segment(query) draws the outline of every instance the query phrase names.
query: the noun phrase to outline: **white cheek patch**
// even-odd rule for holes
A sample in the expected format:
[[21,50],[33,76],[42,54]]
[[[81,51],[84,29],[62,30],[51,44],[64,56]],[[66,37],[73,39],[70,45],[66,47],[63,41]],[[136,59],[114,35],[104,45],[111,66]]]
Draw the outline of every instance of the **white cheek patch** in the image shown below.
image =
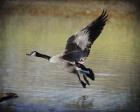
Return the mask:
[[33,56],[37,55],[36,54],[36,52],[34,52],[30,55]]
[[81,32],[77,34],[76,33],[76,37],[75,41],[79,47],[83,50],[84,50],[89,43],[88,39],[89,35],[90,34],[86,31],[83,31]]

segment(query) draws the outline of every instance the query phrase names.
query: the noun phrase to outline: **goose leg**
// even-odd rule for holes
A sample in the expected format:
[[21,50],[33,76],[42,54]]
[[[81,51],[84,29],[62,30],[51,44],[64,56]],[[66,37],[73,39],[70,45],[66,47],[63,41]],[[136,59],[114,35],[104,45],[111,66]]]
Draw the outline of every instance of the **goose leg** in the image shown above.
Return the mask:
[[82,85],[83,88],[86,88],[86,83],[83,82],[80,77],[79,73],[78,72],[76,73],[79,80]]
[[84,74],[83,77],[83,78],[88,85],[90,85],[89,81],[88,80]]
[[70,63],[66,63],[66,67],[71,70],[68,72],[76,74],[83,88],[86,88],[86,83],[82,81],[79,74],[80,74],[78,70],[75,70],[77,69],[73,66],[74,65]]

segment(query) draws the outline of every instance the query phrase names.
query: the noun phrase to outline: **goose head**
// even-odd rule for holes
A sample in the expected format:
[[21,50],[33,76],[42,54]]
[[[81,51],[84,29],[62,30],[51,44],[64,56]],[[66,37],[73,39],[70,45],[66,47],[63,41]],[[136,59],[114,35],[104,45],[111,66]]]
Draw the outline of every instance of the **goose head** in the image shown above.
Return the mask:
[[30,56],[37,56],[38,52],[37,51],[33,51],[27,54],[25,55]]

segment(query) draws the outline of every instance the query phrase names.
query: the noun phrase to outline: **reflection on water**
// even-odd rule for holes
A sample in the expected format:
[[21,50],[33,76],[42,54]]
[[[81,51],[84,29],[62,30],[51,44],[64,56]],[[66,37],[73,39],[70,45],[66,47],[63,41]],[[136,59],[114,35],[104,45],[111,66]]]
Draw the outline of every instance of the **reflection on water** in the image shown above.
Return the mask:
[[93,69],[96,75],[96,79],[93,83],[92,81],[90,86],[85,89],[83,89],[79,83],[77,78],[75,75],[65,72],[61,66],[62,65],[51,64],[46,61],[45,60],[33,57],[26,57],[25,54],[30,51],[35,50],[47,54],[54,55],[62,52],[65,46],[66,41],[69,36],[77,31],[84,25],[91,21],[91,18],[82,17],[79,19],[78,17],[74,18],[43,16],[26,16],[11,15],[5,16],[3,20],[1,19],[3,26],[0,30],[0,50],[0,72],[1,78],[0,80],[1,84],[0,89],[2,93],[4,91],[9,92],[15,92],[18,94],[19,98],[0,104],[1,110],[9,112],[26,112],[24,111],[32,112],[37,111],[41,112],[52,111],[58,111],[62,112],[69,111],[79,111],[79,110],[95,112],[102,111],[108,112],[109,111],[135,111],[139,111],[140,98],[139,93],[140,89],[139,88],[140,61],[139,44],[140,40],[137,36],[139,35],[136,28],[135,18],[128,17],[127,21],[122,18],[116,19],[112,17],[107,24],[101,36],[96,41],[89,57],[85,65]]

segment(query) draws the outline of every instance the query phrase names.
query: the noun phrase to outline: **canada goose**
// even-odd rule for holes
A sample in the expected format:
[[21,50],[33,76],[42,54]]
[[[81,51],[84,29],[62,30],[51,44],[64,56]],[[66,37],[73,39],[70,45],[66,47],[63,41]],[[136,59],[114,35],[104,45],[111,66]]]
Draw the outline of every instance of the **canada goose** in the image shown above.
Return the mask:
[[[60,62],[61,63],[65,63],[67,68],[69,68],[71,73],[77,74],[79,80],[83,87],[84,88],[86,88],[86,84],[90,85],[89,80],[88,82],[87,77],[91,79],[92,80],[94,80],[94,75],[93,71],[89,68],[86,68],[83,64],[86,59],[88,56],[90,52],[91,47],[94,42],[96,39],[100,34],[102,30],[106,23],[108,15],[107,16],[107,11],[103,10],[102,14],[95,20],[93,21],[88,25],[84,28],[78,32],[74,34],[70,37],[68,38],[65,50],[63,53],[58,55],[52,56],[45,55],[40,53],[36,51],[32,51],[32,52],[26,55],[30,56],[34,56],[44,58],[48,60],[48,61],[52,63],[56,63]],[[84,81],[82,79],[81,81],[80,75],[82,72]]]
[[0,93],[0,102],[2,102],[10,99],[17,98],[18,97],[16,93]]

